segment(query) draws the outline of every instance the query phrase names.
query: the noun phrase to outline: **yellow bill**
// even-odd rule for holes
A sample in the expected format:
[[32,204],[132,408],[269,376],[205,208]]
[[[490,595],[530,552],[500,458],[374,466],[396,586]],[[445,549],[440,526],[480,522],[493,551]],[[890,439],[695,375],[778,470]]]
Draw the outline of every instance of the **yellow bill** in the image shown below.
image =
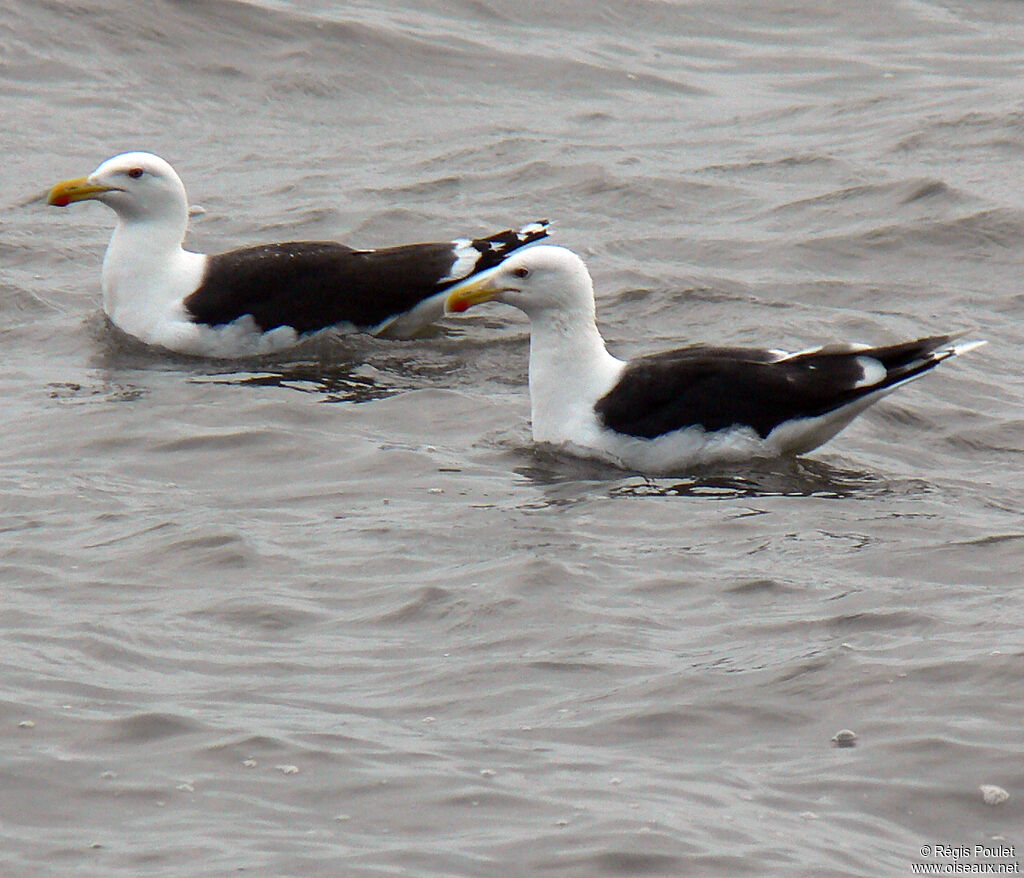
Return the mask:
[[63,181],[57,184],[50,190],[47,200],[47,204],[64,207],[73,202],[91,199],[102,193],[110,191],[111,187],[91,184],[86,176]]
[[494,278],[495,270],[491,269],[451,287],[445,301],[445,310],[449,313],[461,313],[473,306],[484,302],[493,301],[504,289]]

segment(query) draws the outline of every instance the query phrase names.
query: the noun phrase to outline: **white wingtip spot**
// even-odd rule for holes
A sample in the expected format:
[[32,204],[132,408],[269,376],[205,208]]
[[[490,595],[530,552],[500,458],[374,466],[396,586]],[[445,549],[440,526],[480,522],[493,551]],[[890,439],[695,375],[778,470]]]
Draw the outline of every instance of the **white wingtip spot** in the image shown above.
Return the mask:
[[447,275],[439,279],[438,283],[445,283],[449,281],[460,280],[470,275],[474,270],[480,255],[479,251],[474,247],[471,239],[464,238],[452,240],[454,260]]
[[549,225],[548,221],[542,221],[538,222],[532,222],[520,228],[518,233],[520,237],[525,237],[542,232],[548,229]]
[[854,388],[870,387],[881,383],[886,378],[888,373],[886,368],[879,360],[872,357],[863,356],[859,356],[855,359],[862,371],[862,377],[854,384]]
[[773,349],[772,354],[777,352],[782,356],[778,358],[785,360],[795,359],[809,355],[826,354],[849,354],[870,349],[869,345],[860,343],[844,342],[832,342],[827,344],[806,348],[791,352]]
[[984,345],[988,343],[987,340],[977,340],[958,345],[954,345],[951,349],[954,355],[961,355]]

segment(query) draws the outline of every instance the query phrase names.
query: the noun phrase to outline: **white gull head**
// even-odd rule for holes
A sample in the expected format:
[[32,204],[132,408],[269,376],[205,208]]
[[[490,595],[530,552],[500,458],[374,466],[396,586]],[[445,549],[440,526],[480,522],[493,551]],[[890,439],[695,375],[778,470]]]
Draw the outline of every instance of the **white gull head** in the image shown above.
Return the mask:
[[448,311],[463,311],[475,304],[486,301],[498,301],[514,306],[525,313],[535,322],[558,322],[582,325],[595,320],[593,283],[583,260],[571,250],[553,245],[533,245],[517,252],[495,267],[452,289],[447,300]]
[[48,203],[59,206],[86,200],[98,200],[113,209],[119,218],[103,261],[102,283],[104,309],[112,321],[128,333],[144,341],[184,351],[196,330],[182,310],[180,300],[199,285],[207,257],[181,248],[188,224],[188,203],[185,187],[169,162],[148,152],[129,152],[109,158],[86,177],[63,181],[51,190]]
[[186,231],[188,216],[188,204],[184,185],[170,164],[156,155],[145,152],[130,152],[109,158],[86,178],[87,184],[95,190],[91,197],[108,205],[124,220],[146,221],[166,227],[168,234],[176,235],[180,244]]
[[594,415],[593,404],[615,384],[625,364],[608,353],[596,325],[593,284],[583,259],[568,249],[550,245],[533,245],[513,254],[501,264],[450,289],[445,309],[458,313],[485,301],[503,302],[522,310],[531,321],[530,382],[533,434],[535,441],[560,445],[590,445],[598,443],[602,430]]

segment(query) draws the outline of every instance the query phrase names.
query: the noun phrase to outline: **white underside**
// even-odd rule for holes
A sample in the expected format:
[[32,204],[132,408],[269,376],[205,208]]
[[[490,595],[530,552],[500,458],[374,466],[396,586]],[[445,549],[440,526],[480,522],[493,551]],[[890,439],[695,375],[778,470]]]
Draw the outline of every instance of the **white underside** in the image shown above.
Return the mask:
[[626,469],[657,475],[664,475],[706,465],[732,463],[804,454],[822,445],[851,423],[863,410],[901,385],[897,385],[859,399],[856,403],[823,416],[786,421],[762,439],[751,427],[735,427],[710,433],[698,427],[685,428],[651,439],[630,436],[605,428],[591,409],[589,424],[576,424],[574,429],[533,436],[536,441],[577,455],[597,458]]
[[[214,326],[193,322],[179,300],[159,312],[148,312],[142,321],[135,315],[116,310],[108,315],[121,330],[147,344],[184,354],[225,359],[274,354],[292,348],[300,342],[323,333],[338,335],[360,331],[352,323],[341,323],[313,333],[300,334],[293,327],[283,326],[264,332],[249,314],[226,324]],[[443,315],[443,295],[439,295],[436,302],[428,299],[409,312],[389,319],[371,330],[371,334],[387,338],[411,338]]]
[[447,290],[429,297],[421,301],[409,311],[391,317],[369,330],[372,335],[383,338],[398,339],[403,339],[415,337],[427,327],[439,320],[444,314],[444,302],[447,295]]
[[301,338],[292,327],[279,327],[266,332],[261,331],[251,316],[247,315],[230,323],[218,326],[198,324],[188,319],[181,308],[180,318],[171,316],[157,326],[145,337],[137,336],[147,343],[185,354],[216,358],[234,358],[272,354],[294,346]]

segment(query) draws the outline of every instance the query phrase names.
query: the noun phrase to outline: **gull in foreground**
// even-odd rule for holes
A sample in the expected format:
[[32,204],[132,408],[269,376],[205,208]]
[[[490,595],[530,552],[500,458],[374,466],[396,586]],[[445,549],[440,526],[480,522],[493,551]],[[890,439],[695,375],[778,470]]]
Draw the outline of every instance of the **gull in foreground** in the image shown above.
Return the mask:
[[873,403],[950,358],[984,342],[955,343],[958,334],[932,336],[885,346],[834,344],[794,353],[776,350],[696,345],[644,356],[625,363],[609,354],[596,325],[592,280],[583,261],[569,249],[540,244],[516,252],[499,265],[449,289],[445,310],[458,313],[485,301],[501,301],[524,311],[531,323],[529,378],[534,440],[654,475],[701,465],[807,453],[833,437]]

